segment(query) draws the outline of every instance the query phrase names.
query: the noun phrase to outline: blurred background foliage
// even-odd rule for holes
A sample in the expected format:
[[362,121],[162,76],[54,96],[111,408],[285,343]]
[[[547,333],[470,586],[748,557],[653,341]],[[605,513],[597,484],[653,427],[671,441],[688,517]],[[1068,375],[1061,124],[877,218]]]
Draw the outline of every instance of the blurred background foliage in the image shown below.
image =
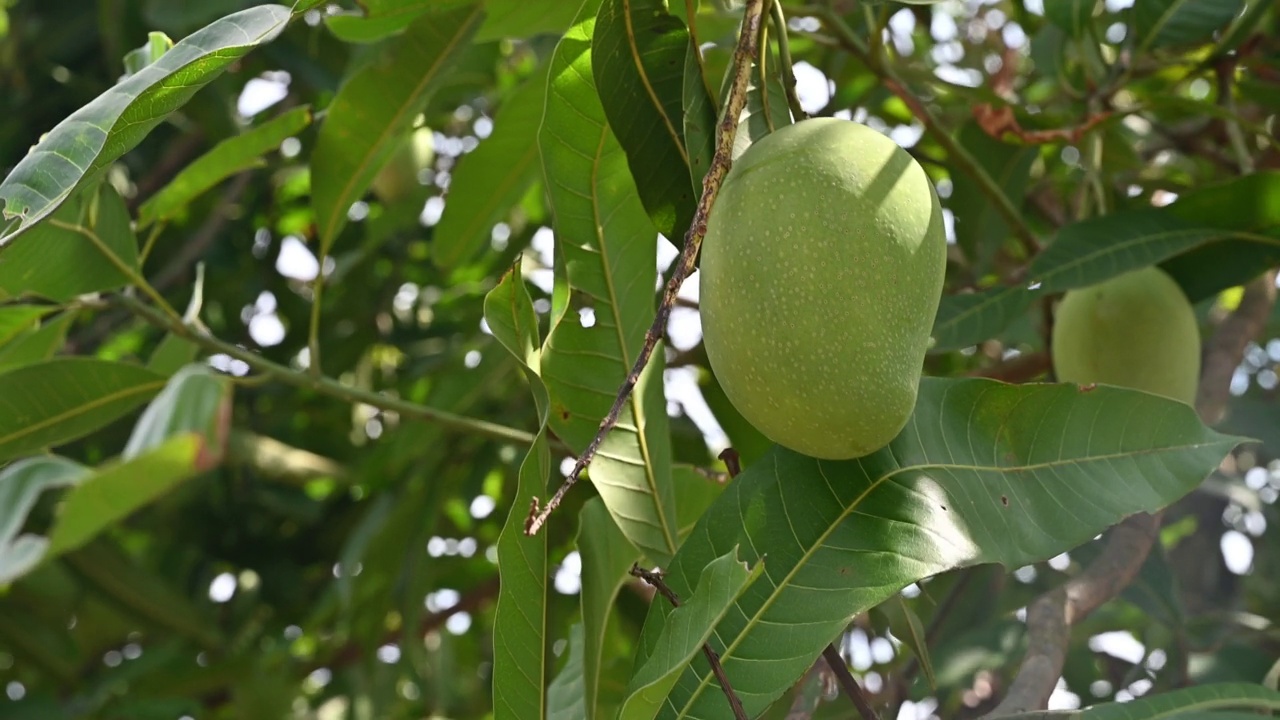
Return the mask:
[[[496,541],[511,500],[523,447],[277,383],[253,382],[237,386],[228,463],[181,486],[85,547],[0,591],[0,718],[481,718],[490,712]],[[1184,37],[1163,35],[1117,72],[1117,50],[1144,20],[1132,4],[1107,0],[1093,14],[1072,15],[1078,3],[951,0],[930,6],[837,1],[816,9],[787,1],[802,104],[810,114],[848,116],[891,134],[934,174],[950,220],[949,295],[988,288],[1027,258],[989,202],[956,174],[950,155],[878,73],[815,19],[834,12],[859,33],[880,24],[898,76],[927,102],[940,124],[996,177],[1036,233],[1118,210],[1166,204],[1189,190],[1238,177],[1226,116],[1273,135],[1280,106],[1280,12],[1267,1],[1229,2],[1231,23]],[[332,256],[319,336],[326,373],[351,384],[533,432],[535,413],[521,370],[482,324],[483,297],[521,256],[544,320],[550,304],[550,221],[536,162],[486,241],[446,270],[431,262],[433,235],[457,160],[483,146],[495,116],[537,71],[572,18],[567,2],[490,0],[488,10],[516,30],[468,46],[421,116],[423,164],[395,162],[354,209]],[[1274,315],[1236,373],[1224,430],[1256,437],[1177,508],[1139,582],[1088,620],[1070,650],[1060,707],[1214,680],[1259,681],[1280,653],[1280,556],[1275,501],[1280,491],[1280,317]],[[308,161],[319,123],[180,211],[155,235],[146,277],[181,308],[203,262],[203,317],[213,334],[292,368],[304,363],[316,256]],[[897,600],[859,620],[843,647],[869,691],[910,717],[971,717],[990,707],[1022,653],[1019,621],[1011,614],[1097,550],[1089,547],[1011,574],[987,566],[937,577],[905,597],[928,631],[937,688],[928,688],[911,653],[886,638]],[[156,30],[176,40],[229,13],[258,3],[247,0],[2,0],[0,15],[0,167],[7,173],[42,134],[115,83],[125,73],[123,58]],[[133,211],[214,144],[306,103],[321,114],[345,78],[369,60],[377,45],[342,42],[315,10],[214,80],[110,169],[109,179]],[[711,468],[730,438],[751,442],[704,366],[691,293],[672,318],[667,391],[676,461]],[[929,374],[960,376],[1025,360],[1025,380],[1047,377],[1042,314],[1035,305],[984,342],[929,357]],[[65,340],[60,353],[147,361],[166,338],[127,313],[80,309],[41,329]],[[1278,245],[1250,248],[1240,264],[1210,254],[1183,270],[1203,280],[1196,302],[1206,333],[1240,298],[1240,286],[1280,259]],[[555,581],[549,626],[565,632],[552,650],[561,665],[580,581],[572,521],[549,526]],[[983,131],[973,110],[1015,87],[1023,102],[1011,114],[1023,133],[1066,131],[1042,145],[999,141]],[[732,3],[702,3],[697,22],[709,66],[722,73],[737,32]],[[648,610],[646,588],[627,583],[607,643],[628,656]],[[59,450],[88,463],[113,455],[129,436],[123,422]],[[831,694],[830,678],[816,670],[796,688],[794,703]],[[1280,151],[1274,141],[1256,149],[1256,170],[1280,169]],[[584,484],[558,515],[571,519],[594,492]],[[521,4],[538,7],[539,26],[522,33]],[[236,375],[245,369],[223,355],[213,364]],[[1224,72],[1237,89],[1229,103],[1220,93]],[[53,507],[46,498],[31,522],[46,522]],[[1069,132],[1097,121],[1100,129],[1081,138]],[[676,254],[663,240],[660,268]]]

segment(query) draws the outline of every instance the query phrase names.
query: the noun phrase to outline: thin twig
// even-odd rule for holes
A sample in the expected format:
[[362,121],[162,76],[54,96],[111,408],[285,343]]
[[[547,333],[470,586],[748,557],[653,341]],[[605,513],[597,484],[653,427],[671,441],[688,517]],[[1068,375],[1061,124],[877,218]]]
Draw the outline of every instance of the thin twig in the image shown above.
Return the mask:
[[845,694],[849,697],[864,720],[879,720],[878,715],[872,707],[855,679],[849,670],[838,650],[833,644],[829,644],[823,651],[823,656],[842,688]]
[[[749,720],[749,717],[733,689],[720,661],[718,654],[712,649],[709,643],[704,643],[702,649],[707,660],[723,691],[734,714],[735,720]],[[633,564],[630,570],[631,575],[641,579],[661,594],[675,607],[680,607],[680,601],[676,593],[667,586],[660,572],[649,571],[642,568],[637,564]]]
[[1029,257],[1039,253],[1040,244],[1033,231],[1007,196],[981,164],[942,126],[937,117],[921,100],[912,94],[890,68],[876,58],[842,19],[828,8],[818,8],[822,21],[834,32],[842,47],[859,58],[874,73],[882,80],[885,86],[901,99],[951,157],[956,167],[977,182],[979,188],[992,203],[1026,250]]
[[211,352],[224,354],[246,363],[249,367],[282,383],[310,390],[351,403],[360,403],[398,413],[403,417],[435,423],[445,428],[521,445],[531,445],[536,437],[531,433],[490,422],[460,415],[396,398],[380,393],[359,389],[325,376],[316,377],[304,372],[296,371],[236,345],[218,339],[193,327],[159,312],[137,299],[126,295],[118,295],[112,301],[151,325],[186,339]]
[[665,288],[663,298],[640,352],[622,385],[608,414],[604,417],[594,438],[587,446],[558,490],[539,512],[536,497],[525,525],[526,536],[536,534],[596,454],[607,433],[614,427],[623,407],[638,381],[665,329],[682,283],[694,267],[703,238],[710,209],[732,164],[732,153],[738,122],[745,105],[752,63],[759,51],[757,40],[762,20],[763,0],[747,0],[739,38],[732,61],[733,79],[718,125],[716,151],[703,181],[702,192],[693,221],[685,236],[683,248],[672,276]]

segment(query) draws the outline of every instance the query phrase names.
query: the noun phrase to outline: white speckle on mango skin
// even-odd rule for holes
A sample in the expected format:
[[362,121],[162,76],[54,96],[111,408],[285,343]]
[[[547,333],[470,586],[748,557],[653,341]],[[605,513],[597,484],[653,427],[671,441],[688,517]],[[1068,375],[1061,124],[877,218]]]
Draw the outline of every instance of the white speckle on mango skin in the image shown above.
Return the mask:
[[722,186],[708,220],[700,267],[700,298],[704,343],[712,369],[734,407],[754,426],[773,441],[801,453],[824,459],[845,459],[868,454],[886,445],[903,429],[914,407],[923,361],[943,287],[946,247],[940,204],[932,183],[917,162],[888,137],[855,122],[832,118],[813,118],[779,129],[751,146],[735,163]]

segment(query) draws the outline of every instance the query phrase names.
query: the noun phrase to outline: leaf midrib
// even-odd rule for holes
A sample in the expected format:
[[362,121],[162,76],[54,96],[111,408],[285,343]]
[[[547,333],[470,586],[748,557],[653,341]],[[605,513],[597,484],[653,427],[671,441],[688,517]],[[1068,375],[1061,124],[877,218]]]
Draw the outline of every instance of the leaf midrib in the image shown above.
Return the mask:
[[[810,545],[754,613],[750,617],[743,629],[719,655],[722,665],[734,656],[734,651],[748,635],[747,629],[755,625],[772,606],[784,588],[789,587],[792,579],[808,562],[816,551],[825,546],[825,541],[873,491],[889,480],[904,473],[939,468],[980,472],[1026,472],[1079,463],[1083,461],[1094,462],[1167,452],[1178,449],[1193,449],[1217,444],[1213,442],[1202,442],[1131,452],[1093,455],[1086,459],[1067,460],[1023,465],[1011,468],[995,466],[928,463],[900,466],[873,481],[842,510],[838,519],[830,523],[827,529]],[[708,686],[711,675],[700,675],[699,684],[679,711],[677,717],[683,718],[688,716],[688,710]],[[775,465],[774,475],[778,475],[776,453],[772,458]],[[820,462],[817,469],[829,484]]]
[[[602,123],[600,136],[592,162],[591,189],[591,203],[602,274],[605,280],[611,311],[622,356],[624,375],[630,372],[634,359],[629,350],[619,307],[619,301],[609,261],[609,251],[604,239],[603,217],[599,203],[599,186],[601,163],[611,131],[607,123]],[[628,400],[636,428],[636,436],[644,467],[645,478],[669,553],[673,555],[677,547],[665,513],[653,467],[652,457],[646,433],[646,419],[637,396],[639,388],[633,388]]]

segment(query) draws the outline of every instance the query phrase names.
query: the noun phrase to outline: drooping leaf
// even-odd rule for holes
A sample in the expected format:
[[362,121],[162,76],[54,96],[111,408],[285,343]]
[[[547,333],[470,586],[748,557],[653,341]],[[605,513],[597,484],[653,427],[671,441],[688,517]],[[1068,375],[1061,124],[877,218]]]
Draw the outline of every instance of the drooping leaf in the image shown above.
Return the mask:
[[139,208],[138,227],[145,227],[157,221],[169,219],[188,205],[191,201],[223,180],[237,173],[263,166],[262,155],[277,149],[284,140],[296,134],[311,123],[312,115],[309,105],[291,109],[272,119],[239,135],[224,140],[188,165],[163,188],[150,198]]
[[48,546],[48,538],[30,534],[20,534],[28,515],[42,492],[47,489],[72,486],[82,481],[88,474],[88,470],[77,463],[54,456],[41,456],[18,461],[0,471],[0,586],[7,585],[37,567],[44,556]]
[[119,459],[98,468],[66,496],[50,535],[49,555],[53,556],[81,546],[111,525],[170,491],[179,483],[215,466],[224,454],[230,416],[230,383],[203,365],[193,364],[176,374],[142,414]]
[[[703,645],[709,641],[717,626],[733,608],[740,597],[763,573],[767,560],[758,558],[751,567],[739,559],[739,548],[735,547],[705,565],[691,596],[681,598],[682,605],[669,611],[661,632],[653,642],[647,657],[632,675],[627,699],[618,717],[622,720],[646,720],[655,717],[683,670],[694,657],[701,655]],[[718,653],[722,648],[713,647]]]
[[640,197],[656,229],[668,238],[682,237],[692,220],[699,193],[683,179],[694,174],[684,134],[684,93],[706,93],[700,77],[696,83],[685,83],[686,60],[690,45],[689,32],[683,23],[667,11],[664,0],[604,0],[600,7],[592,35],[590,64],[601,104],[610,127],[624,151]]
[[[573,308],[551,328],[540,368],[551,397],[550,427],[573,449],[580,452],[591,440],[639,352],[655,314],[657,236],[636,191],[624,152],[611,132],[593,87],[590,45],[595,19],[589,16],[574,25],[559,43],[550,73],[546,111],[539,137],[556,238],[557,282],[566,285]],[[670,557],[677,547],[674,499],[670,484],[671,448],[661,380],[664,362],[661,345],[655,352],[613,430],[607,436],[587,473],[626,537],[658,564]]]
[[123,200],[110,184],[103,183],[95,193],[83,192],[64,204],[49,218],[26,234],[22,241],[8,246],[0,261],[0,300],[17,297],[41,297],[60,302],[67,302],[83,294],[112,290],[126,285],[130,280],[128,272],[136,272],[138,250],[128,211]]
[[311,159],[312,199],[322,254],[327,255],[339,232],[346,226],[349,207],[361,197],[424,107],[454,61],[473,36],[483,14],[478,3],[417,18],[400,36],[389,39],[344,82],[326,112]]
[[519,201],[537,176],[539,157],[537,135],[545,103],[549,64],[545,64],[507,98],[494,117],[492,134],[480,142],[476,149],[460,158],[451,176],[445,207],[433,234],[433,260],[440,268],[449,269],[471,258],[490,241],[492,227]]
[[291,15],[287,6],[266,4],[228,15],[187,36],[156,61],[116,85],[57,125],[24,157],[0,185],[0,201],[4,201],[4,218],[19,218],[0,234],[0,250],[13,244],[15,238],[58,209],[80,185],[137,145],[154,127],[232,64],[258,45],[272,41],[285,27]]
[[163,388],[167,378],[135,365],[83,357],[64,357],[13,369],[0,375],[0,462],[83,437],[115,420],[155,395]]
[[[738,545],[748,563],[765,556],[765,577],[750,588],[716,628],[723,665],[750,716],[763,710],[795,681],[852,616],[879,603],[912,582],[951,569],[992,562],[1011,568],[1041,561],[1079,545],[1129,514],[1161,508],[1196,487],[1241,439],[1208,430],[1186,404],[1144,393],[1101,386],[1086,392],[1071,384],[1012,385],[980,379],[925,378],[914,414],[903,432],[887,447],[864,458],[840,462],[817,461],[777,447],[737,478],[709,511],[670,564],[665,579],[676,594],[689,594],[706,563]],[[704,662],[696,662],[674,688],[660,717],[728,718],[726,702]],[[642,665],[662,625],[651,612],[638,665]]]
[[[979,274],[987,272],[991,262],[1000,248],[1011,236],[1011,230],[993,202],[972,182],[966,179],[955,183],[949,206],[955,215],[955,235],[957,243],[970,259]],[[959,127],[956,141],[973,156],[1015,206],[1020,203],[1030,178],[1031,166],[1038,154],[1037,148],[1030,146],[1016,146],[996,140],[986,133],[972,120]]]
[[538,415],[539,431],[519,470],[519,483],[497,544],[501,580],[493,634],[503,640],[495,645],[493,696],[494,718],[499,720],[547,717],[545,647],[547,640],[547,533],[525,536],[524,523],[534,498],[545,499],[552,466],[547,430],[549,400],[547,390],[538,372],[540,350],[538,319],[517,264],[485,298],[485,318],[496,339],[518,360],[532,390]]
[[1133,14],[1133,28],[1139,52],[1150,50],[1190,44],[1209,40],[1214,32],[1228,25],[1243,9],[1245,0],[1150,0],[1136,3],[1131,10]]
[[599,687],[604,660],[604,650],[609,617],[613,610],[617,594],[628,577],[628,569],[641,558],[641,553],[627,539],[610,516],[602,500],[597,497],[586,502],[579,514],[579,528],[576,544],[582,561],[582,579],[581,598],[582,626],[587,640],[583,643],[582,672],[582,694],[585,710],[577,717],[592,720],[602,716],[598,714]]

